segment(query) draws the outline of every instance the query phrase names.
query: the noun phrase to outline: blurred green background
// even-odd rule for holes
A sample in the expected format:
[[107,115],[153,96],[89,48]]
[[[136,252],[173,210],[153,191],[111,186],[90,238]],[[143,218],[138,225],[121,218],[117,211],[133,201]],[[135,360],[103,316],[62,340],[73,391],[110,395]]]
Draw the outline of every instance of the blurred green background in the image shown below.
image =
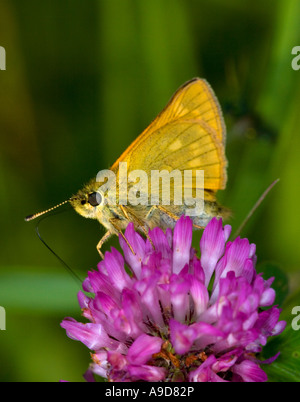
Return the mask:
[[[35,232],[36,222],[24,223],[24,216],[48,208],[68,198],[100,170],[108,168],[131,142],[162,109],[174,91],[186,81],[196,76],[206,78],[214,89],[222,107],[228,130],[226,151],[229,163],[227,189],[219,193],[219,200],[234,211],[229,222],[235,231],[264,190],[276,179],[280,180],[247,224],[242,234],[257,244],[258,262],[272,262],[289,276],[289,293],[295,295],[300,286],[299,208],[300,188],[300,72],[292,69],[292,48],[300,44],[300,2],[296,0],[267,0],[260,2],[232,0],[67,0],[25,1],[0,0],[0,45],[6,49],[6,71],[0,71],[0,215],[1,230],[0,303],[6,310],[6,331],[0,331],[0,381],[81,381],[90,359],[88,350],[81,344],[67,338],[59,324],[65,316],[81,317],[76,296],[79,286],[39,240]],[[43,220],[39,227],[42,237],[67,264],[82,278],[99,260],[95,246],[105,230],[95,221],[85,220],[70,209],[62,207],[62,212]],[[294,356],[295,371],[300,370],[299,354]],[[118,244],[112,239],[105,248]],[[294,296],[294,301],[300,305],[300,297]]]

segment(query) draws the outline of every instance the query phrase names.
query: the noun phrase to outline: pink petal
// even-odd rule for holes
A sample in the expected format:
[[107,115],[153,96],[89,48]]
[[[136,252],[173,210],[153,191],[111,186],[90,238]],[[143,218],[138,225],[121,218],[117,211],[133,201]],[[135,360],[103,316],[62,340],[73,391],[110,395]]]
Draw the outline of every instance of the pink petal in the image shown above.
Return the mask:
[[80,323],[73,319],[69,319],[62,320],[61,327],[66,329],[67,335],[72,339],[80,341],[86,345],[89,349],[94,350],[101,348],[107,347],[115,350],[118,346],[119,342],[111,339],[104,330],[101,324],[85,323],[87,324]]
[[[149,235],[155,248],[155,252],[157,253],[161,253],[161,258],[165,259],[171,259],[172,255],[172,251],[168,239],[166,235],[161,228],[157,227],[153,228],[155,229],[149,231]],[[147,248],[148,252],[153,252],[153,247],[149,240],[147,240]]]
[[192,239],[192,234],[193,224],[191,219],[182,215],[180,219],[176,223],[174,230],[173,239],[173,273],[179,273],[183,269],[185,265],[189,263],[190,254]]
[[207,309],[207,307],[209,299],[209,294],[207,289],[205,285],[194,277],[193,277],[191,281],[190,292],[191,295],[194,303],[194,311],[195,319],[198,320],[200,315]]
[[140,277],[141,269],[141,265],[145,255],[145,251],[146,245],[144,239],[134,230],[134,226],[132,222],[130,222],[127,227],[124,234],[127,240],[133,249],[135,254],[133,254],[127,243],[121,235],[119,235],[119,241],[121,246],[123,250],[125,259],[128,265],[136,276],[138,278]]
[[151,359],[153,354],[160,352],[163,341],[162,339],[154,336],[150,336],[146,334],[142,334],[136,339],[130,347],[128,351],[127,358],[129,363],[137,365],[145,364]]
[[231,371],[237,374],[242,378],[244,382],[266,382],[267,380],[267,376],[265,372],[256,364],[253,362],[249,360],[244,360],[242,363],[234,365],[234,366]]
[[140,380],[150,382],[157,382],[162,381],[165,379],[166,375],[167,374],[165,369],[161,367],[157,367],[146,365],[128,365],[127,369],[129,373],[134,380],[135,381]]
[[223,230],[222,223],[222,219],[218,220],[214,217],[208,224],[203,232],[202,237],[200,242],[201,256],[201,264],[204,270],[205,274],[205,285],[208,286],[210,280],[215,268],[218,261],[224,253],[225,243],[229,236],[231,228],[227,225],[226,230]]
[[181,354],[187,353],[192,345],[197,335],[197,330],[189,326],[180,323],[173,319],[171,319],[169,323],[170,331],[170,337],[172,345],[176,353]]
[[110,282],[111,282],[114,288],[121,292],[124,287],[130,287],[130,283],[131,281],[128,275],[125,270],[124,265],[124,260],[121,254],[117,250],[112,247],[110,252],[106,251],[104,260]]

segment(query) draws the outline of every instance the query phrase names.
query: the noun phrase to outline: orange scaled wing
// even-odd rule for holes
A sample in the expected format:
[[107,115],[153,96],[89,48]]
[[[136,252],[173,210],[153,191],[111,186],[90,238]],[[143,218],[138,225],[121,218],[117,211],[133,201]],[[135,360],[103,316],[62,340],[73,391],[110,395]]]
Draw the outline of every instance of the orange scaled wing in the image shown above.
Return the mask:
[[163,110],[147,128],[128,148],[115,163],[111,169],[118,173],[118,162],[127,162],[128,172],[138,169],[144,170],[149,176],[152,170],[159,170],[166,169],[170,171],[177,169],[182,170],[204,170],[204,177],[205,189],[215,191],[225,188],[227,179],[226,170],[227,163],[225,155],[225,146],[226,132],[222,114],[218,101],[208,83],[204,79],[194,78],[179,88]]

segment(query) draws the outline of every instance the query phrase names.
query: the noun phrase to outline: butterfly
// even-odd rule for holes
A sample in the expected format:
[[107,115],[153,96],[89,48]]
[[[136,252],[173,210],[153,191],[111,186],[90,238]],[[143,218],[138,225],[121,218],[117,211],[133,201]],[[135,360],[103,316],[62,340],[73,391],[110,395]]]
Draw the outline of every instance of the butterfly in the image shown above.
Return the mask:
[[162,111],[145,130],[141,133],[108,170],[101,171],[80,190],[68,200],[44,212],[29,216],[25,220],[30,220],[69,202],[78,213],[84,217],[98,220],[106,228],[106,232],[97,245],[97,250],[103,259],[102,246],[113,234],[121,234],[133,253],[135,252],[123,233],[129,222],[133,222],[134,226],[151,241],[147,232],[157,226],[162,228],[173,227],[182,214],[191,216],[195,230],[204,228],[212,217],[228,217],[229,210],[217,203],[216,192],[226,187],[227,175],[227,163],[225,151],[226,130],[220,106],[212,89],[205,79],[195,78],[180,86]]

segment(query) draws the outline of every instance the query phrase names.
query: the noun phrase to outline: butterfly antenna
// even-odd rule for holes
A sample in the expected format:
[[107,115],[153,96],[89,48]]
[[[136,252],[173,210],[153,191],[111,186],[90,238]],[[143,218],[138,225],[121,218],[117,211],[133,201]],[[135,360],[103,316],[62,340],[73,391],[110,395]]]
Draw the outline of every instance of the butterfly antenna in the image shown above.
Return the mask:
[[35,214],[29,215],[26,218],[25,216],[25,221],[30,221],[49,212],[50,212],[59,207],[69,202],[71,200],[69,199],[67,200],[62,202],[57,205],[46,210]]
[[278,183],[280,179],[278,178],[267,188],[258,200],[254,205],[242,223],[235,233],[233,237],[235,238],[238,237],[245,226],[246,224],[252,216],[255,211],[259,206],[262,202],[273,187]]
[[47,248],[60,262],[66,269],[71,275],[75,280],[75,281],[80,283],[80,289],[82,285],[82,281],[81,279],[68,265],[62,258],[58,256],[50,246],[44,241],[39,232],[39,226],[42,220],[49,216],[44,216],[46,217],[41,218],[38,222],[35,229],[38,236],[41,241]]

